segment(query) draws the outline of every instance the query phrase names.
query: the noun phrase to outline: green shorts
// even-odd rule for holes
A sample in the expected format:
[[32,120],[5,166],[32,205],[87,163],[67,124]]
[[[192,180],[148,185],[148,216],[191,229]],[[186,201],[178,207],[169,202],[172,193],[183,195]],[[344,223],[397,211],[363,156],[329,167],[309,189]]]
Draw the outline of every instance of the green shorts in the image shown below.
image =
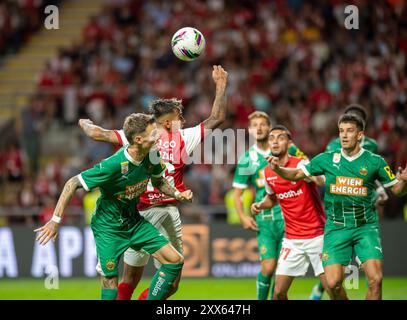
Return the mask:
[[121,230],[110,229],[105,227],[103,228],[96,224],[91,225],[95,241],[98,260],[100,269],[99,272],[103,275],[109,277],[118,275],[118,265],[121,255],[130,247],[137,251],[142,249],[151,254],[155,252],[167,244],[170,241],[165,237],[151,224],[143,218],[142,218],[129,228],[124,228]]
[[258,248],[260,257],[260,260],[271,259],[278,259],[281,248],[282,242],[284,235],[284,220],[269,220],[261,218],[259,216],[255,218],[259,228],[259,230],[257,233]]
[[383,259],[380,232],[380,228],[378,223],[371,223],[362,225],[362,226],[350,228],[335,224],[331,221],[326,222],[324,234],[324,245],[322,257],[323,267],[337,263],[345,266],[349,265],[354,254],[359,258],[362,263],[370,259]]

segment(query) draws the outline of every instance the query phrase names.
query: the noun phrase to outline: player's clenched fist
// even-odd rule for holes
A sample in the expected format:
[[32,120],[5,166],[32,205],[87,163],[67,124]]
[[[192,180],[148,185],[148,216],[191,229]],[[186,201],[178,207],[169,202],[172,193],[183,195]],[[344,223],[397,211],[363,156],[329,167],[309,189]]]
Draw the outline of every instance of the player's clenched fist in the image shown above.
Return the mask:
[[181,202],[192,202],[193,198],[193,194],[191,190],[186,190],[186,191],[178,193],[176,196],[176,199]]
[[94,122],[89,119],[79,119],[78,123],[81,128],[82,128],[87,124],[94,124],[92,123]]
[[275,170],[278,166],[279,168],[279,159],[278,157],[270,156],[266,158],[267,162],[269,163],[272,170]]
[[228,74],[222,67],[223,66],[218,66],[214,65],[213,68],[212,76],[214,81],[217,85],[226,85]]
[[259,203],[253,203],[251,206],[251,211],[253,215],[256,215],[260,213],[262,209],[260,207]]

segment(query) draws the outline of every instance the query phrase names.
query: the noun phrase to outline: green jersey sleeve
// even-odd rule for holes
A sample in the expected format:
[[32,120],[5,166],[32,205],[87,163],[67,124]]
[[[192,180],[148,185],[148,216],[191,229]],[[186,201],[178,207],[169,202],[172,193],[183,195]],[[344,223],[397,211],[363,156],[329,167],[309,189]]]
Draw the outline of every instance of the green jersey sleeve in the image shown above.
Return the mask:
[[166,166],[162,159],[160,159],[160,162],[158,164],[154,165],[152,169],[151,176],[154,178],[161,177],[166,169]]
[[395,176],[390,167],[385,160],[381,157],[380,158],[379,162],[378,175],[378,179],[381,184],[386,188],[390,187],[397,183],[398,181]]
[[250,163],[249,158],[246,153],[240,157],[234,175],[233,182],[233,186],[234,188],[245,189],[249,186],[250,174],[249,175],[250,169]]
[[327,162],[327,154],[325,153],[321,153],[315,157],[309,162],[303,162],[299,167],[304,173],[307,177],[323,175],[325,172],[324,166]]
[[110,166],[109,166],[105,159],[91,168],[79,174],[78,177],[83,187],[87,192],[97,187],[101,187],[107,183],[114,173],[116,171]]

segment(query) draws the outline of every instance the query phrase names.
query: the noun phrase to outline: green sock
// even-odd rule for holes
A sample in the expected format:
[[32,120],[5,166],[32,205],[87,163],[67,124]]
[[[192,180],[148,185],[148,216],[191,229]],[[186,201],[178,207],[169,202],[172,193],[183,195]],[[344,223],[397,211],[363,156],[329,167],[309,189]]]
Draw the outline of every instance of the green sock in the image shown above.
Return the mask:
[[322,284],[322,283],[321,281],[318,285],[318,289],[321,293],[322,294],[325,290]]
[[271,277],[272,276],[265,276],[260,272],[258,273],[257,282],[257,299],[260,300],[267,300],[268,295],[270,287]]
[[166,296],[173,282],[179,274],[183,266],[183,263],[179,264],[163,264],[156,272],[151,282],[148,295],[147,300],[163,300]]
[[101,295],[101,299],[104,300],[116,300],[117,295],[118,291],[118,289],[116,288],[112,289],[102,288]]

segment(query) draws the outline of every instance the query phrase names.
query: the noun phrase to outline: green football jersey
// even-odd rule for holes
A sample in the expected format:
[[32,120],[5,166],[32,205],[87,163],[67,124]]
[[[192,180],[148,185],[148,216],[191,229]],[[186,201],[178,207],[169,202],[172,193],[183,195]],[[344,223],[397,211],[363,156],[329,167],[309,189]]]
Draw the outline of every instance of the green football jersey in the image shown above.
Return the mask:
[[[371,151],[369,152],[377,153],[378,146],[376,140],[373,139],[368,137],[364,136],[361,142],[360,146],[366,150]],[[335,139],[334,139],[327,145],[326,150],[327,151],[333,151],[341,149],[340,137],[339,139],[339,137]]]
[[386,162],[382,157],[362,148],[358,154],[352,157],[347,156],[340,150],[322,153],[315,157],[306,165],[301,168],[307,176],[325,175],[326,181],[325,200],[325,210],[328,220],[346,227],[356,227],[368,223],[377,222],[377,214],[374,202],[375,190],[375,179],[382,183],[384,187],[389,187],[397,183],[395,176]]
[[157,153],[155,160],[159,160],[158,164],[153,164],[148,154],[139,164],[134,160],[127,151],[127,145],[119,150],[113,155],[97,164],[94,167],[83,172],[78,175],[80,181],[85,190],[89,191],[99,186],[101,194],[97,201],[95,213],[92,219],[92,224],[102,225],[105,227],[114,229],[119,228],[126,228],[139,220],[140,216],[136,208],[140,196],[146,189],[150,177],[158,177],[162,175],[166,168],[164,164]]
[[[264,151],[260,149],[255,145],[253,145],[241,156],[238,162],[233,181],[233,188],[245,189],[249,187],[250,185],[254,187],[255,191],[255,202],[261,201],[264,197],[266,193],[264,183],[264,170],[268,163],[265,158],[272,155],[271,151]],[[274,220],[282,220],[283,218],[280,206],[276,205],[272,209],[262,210],[261,216],[265,219],[270,218]],[[302,151],[293,144],[292,144],[288,151],[290,155],[296,156],[297,154],[301,157],[306,158]]]

